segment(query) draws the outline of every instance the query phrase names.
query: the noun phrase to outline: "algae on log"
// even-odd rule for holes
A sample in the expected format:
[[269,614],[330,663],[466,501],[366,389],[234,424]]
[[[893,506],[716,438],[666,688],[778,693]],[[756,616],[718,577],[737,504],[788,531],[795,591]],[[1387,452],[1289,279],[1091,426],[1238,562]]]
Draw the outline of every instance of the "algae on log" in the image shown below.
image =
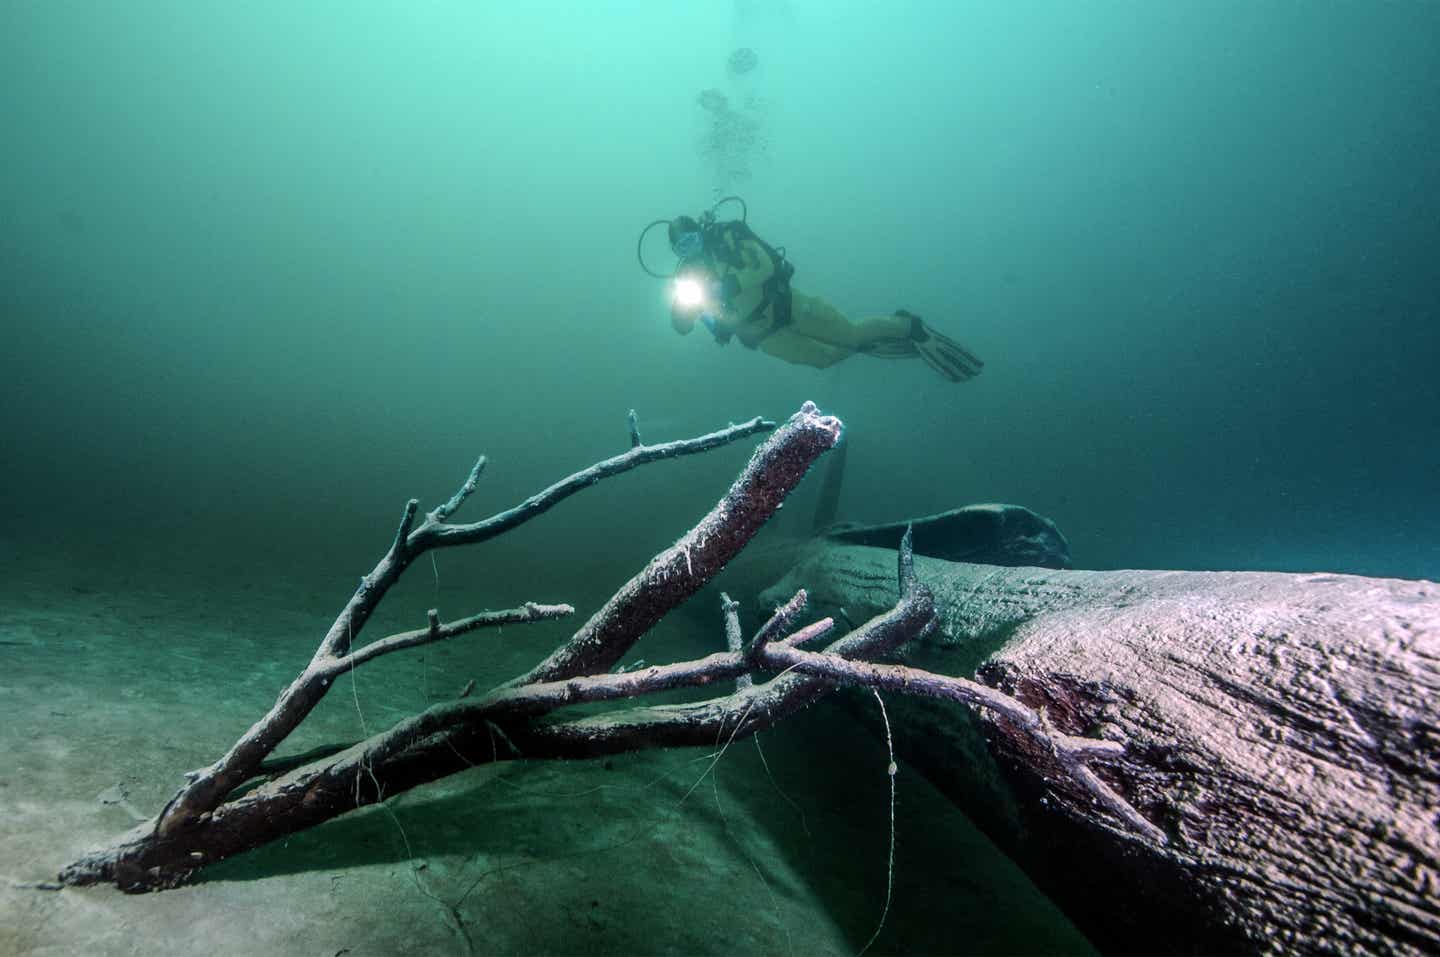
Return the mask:
[[[892,703],[897,750],[936,782],[1042,885],[1102,949],[1113,952],[1440,952],[1440,585],[1329,574],[1147,571],[1060,571],[975,565],[916,557],[916,574],[935,594],[943,626],[909,656],[911,664],[962,675],[971,672],[1045,712],[1060,732],[1099,735],[1126,744],[1125,758],[1095,767],[1100,776],[1169,837],[1165,845],[1149,841],[1114,819],[1001,722],[935,703]],[[896,601],[891,550],[815,542],[767,598],[806,586],[815,610],[841,606],[857,621]]]

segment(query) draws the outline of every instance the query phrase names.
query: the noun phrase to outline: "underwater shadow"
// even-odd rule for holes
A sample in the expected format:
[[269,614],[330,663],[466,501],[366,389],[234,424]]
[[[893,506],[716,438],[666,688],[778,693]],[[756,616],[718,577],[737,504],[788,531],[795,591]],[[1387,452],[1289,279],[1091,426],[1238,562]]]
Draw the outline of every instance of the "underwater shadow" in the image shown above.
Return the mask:
[[[709,762],[703,749],[643,752],[592,761],[518,762],[483,767],[404,794],[391,806],[371,806],[205,869],[203,884],[243,883],[303,874],[356,875],[372,898],[400,903],[413,889],[441,904],[472,933],[484,928],[486,952],[554,952],[575,953],[722,952],[735,941],[715,940],[705,928],[748,921],[757,902],[754,894],[716,896],[721,881],[708,865],[716,846],[695,829],[681,798]],[[728,952],[760,952],[766,949],[748,940]]]
[[487,860],[477,869],[512,870],[516,867],[613,852],[653,839],[656,831],[690,809],[677,806],[708,760],[701,749],[666,749],[587,760],[549,761],[510,761],[484,765],[401,794],[382,805],[370,805],[205,868],[197,877],[200,883],[246,882],[293,874],[399,864],[418,859]]

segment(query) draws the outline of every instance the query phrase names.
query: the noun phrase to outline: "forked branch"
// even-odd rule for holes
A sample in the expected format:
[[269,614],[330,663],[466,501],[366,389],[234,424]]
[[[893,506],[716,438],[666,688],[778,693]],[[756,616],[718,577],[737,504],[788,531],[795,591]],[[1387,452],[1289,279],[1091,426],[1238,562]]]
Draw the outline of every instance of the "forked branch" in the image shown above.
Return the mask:
[[[838,440],[842,424],[808,403],[758,449],[728,492],[699,524],[635,576],[568,642],[526,676],[487,695],[435,706],[372,738],[232,797],[236,788],[255,777],[265,757],[305,718],[340,673],[383,654],[441,640],[501,622],[541,620],[571,613],[570,606],[536,604],[442,624],[432,609],[427,628],[393,635],[352,651],[354,634],[410,561],[430,548],[478,542],[506,531],[594,482],[648,462],[710,449],[775,426],[760,418],[694,439],[654,446],[642,445],[632,420],[632,449],[580,472],[515,507],[477,523],[455,526],[446,520],[474,490],[485,461],[480,459],[459,491],[415,528],[418,502],[408,501],[391,548],[354,594],[307,666],[269,711],[214,765],[196,772],[154,821],[68,867],[61,878],[75,884],[107,879],[134,890],[171,886],[206,864],[443,775],[480,760],[476,742],[507,721],[511,741],[530,725],[530,718],[562,705],[632,696],[745,672],[753,663],[738,654],[624,675],[603,674],[661,617],[693,594],[749,541],[819,456]],[[624,747],[655,746],[631,739]],[[565,722],[549,726],[563,736]]]
[[[579,490],[643,464],[714,449],[747,436],[774,429],[774,423],[759,417],[703,436],[651,446],[640,445],[569,476],[514,507],[474,524],[454,525],[447,520],[474,491],[485,466],[485,457],[479,458],[460,488],[441,506],[428,514],[418,527],[414,527],[419,501],[407,501],[392,545],[380,562],[365,576],[328,631],[306,668],[282,693],[266,715],[259,720],[213,765],[186,774],[187,782],[163,810],[154,826],[159,837],[169,837],[197,823],[201,817],[213,811],[232,790],[255,775],[262,761],[294,731],[326,694],[336,674],[359,663],[350,650],[374,609],[412,561],[430,549],[484,541],[540,515]],[[567,605],[543,606],[530,603],[515,617],[486,620],[483,616],[452,625],[449,634],[437,633],[435,623],[423,632],[391,637],[359,653],[366,661],[388,652],[510,620],[534,621],[570,613]],[[808,419],[820,418],[810,404]]]

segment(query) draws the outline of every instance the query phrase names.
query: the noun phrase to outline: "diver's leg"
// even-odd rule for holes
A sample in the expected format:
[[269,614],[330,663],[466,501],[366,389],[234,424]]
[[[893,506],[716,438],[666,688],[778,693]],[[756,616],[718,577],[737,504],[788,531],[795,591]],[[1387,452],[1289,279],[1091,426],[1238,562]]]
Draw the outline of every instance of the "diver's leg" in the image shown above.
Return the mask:
[[857,350],[869,355],[882,358],[915,358],[920,356],[911,335],[912,327],[910,320],[892,315],[864,319],[856,324]]
[[881,358],[921,358],[945,379],[955,382],[965,381],[979,375],[984,363],[967,349],[922,321],[920,317],[901,309],[890,316],[868,318],[850,325],[852,348],[861,353]]
[[874,317],[854,323],[824,300],[792,291],[791,323],[786,327],[803,336],[844,349],[885,357],[914,357],[918,355],[910,339],[910,320],[896,316]]
[[[791,322],[772,335],[772,339],[782,331],[793,333],[795,337],[843,351],[844,355],[828,360],[826,366],[855,351],[880,358],[921,358],[947,380],[959,382],[972,378],[982,370],[983,362],[958,343],[938,333],[913,314],[901,309],[891,316],[874,317],[853,323],[827,302],[792,290]],[[792,342],[781,347],[794,348]]]
[[848,351],[855,351],[859,344],[856,326],[837,309],[818,297],[806,295],[792,289],[791,298],[791,318],[789,323],[781,328],[803,337],[815,340]]
[[787,326],[767,335],[758,346],[761,351],[791,363],[812,366],[818,368],[826,368],[852,355],[854,350],[838,347],[797,333]]

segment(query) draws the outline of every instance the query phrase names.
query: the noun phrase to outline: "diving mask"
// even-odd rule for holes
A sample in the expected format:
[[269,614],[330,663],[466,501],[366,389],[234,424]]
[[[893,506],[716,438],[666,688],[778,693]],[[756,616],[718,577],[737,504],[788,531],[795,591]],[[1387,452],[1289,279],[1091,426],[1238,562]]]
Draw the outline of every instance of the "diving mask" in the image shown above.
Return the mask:
[[674,251],[683,261],[699,255],[704,250],[704,238],[702,230],[689,230],[678,234],[672,246]]

